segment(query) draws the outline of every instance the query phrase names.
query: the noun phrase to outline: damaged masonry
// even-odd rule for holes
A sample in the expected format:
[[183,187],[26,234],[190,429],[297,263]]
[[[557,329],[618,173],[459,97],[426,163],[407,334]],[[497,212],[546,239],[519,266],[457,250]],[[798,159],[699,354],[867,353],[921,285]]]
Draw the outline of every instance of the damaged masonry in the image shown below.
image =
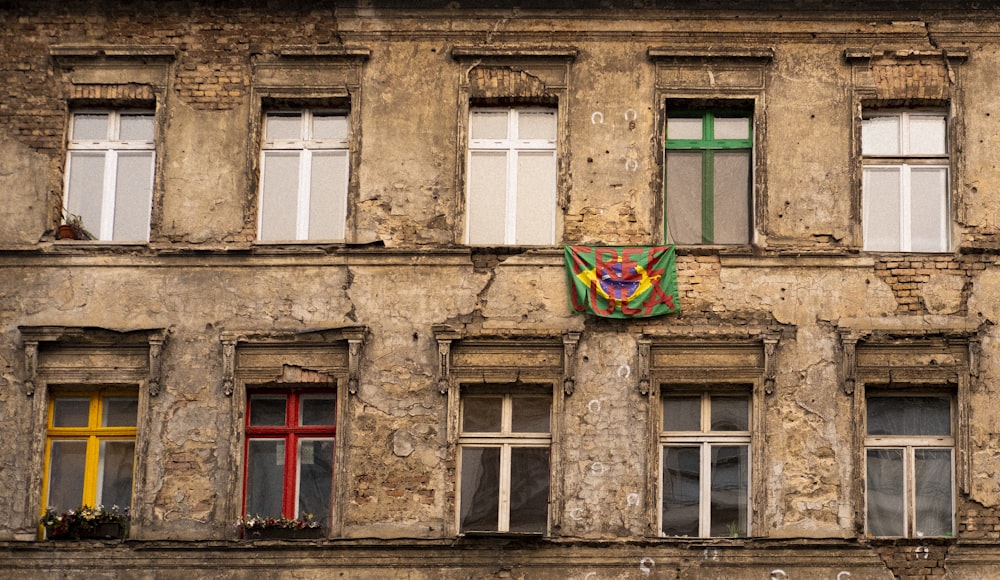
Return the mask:
[[616,579],[982,579],[1000,571],[999,320],[1000,314],[999,94],[994,67],[1000,55],[1000,7],[987,2],[772,2],[671,1],[278,3],[257,1],[99,2],[0,2],[0,421],[0,575],[33,578],[91,575],[129,578],[244,577]]

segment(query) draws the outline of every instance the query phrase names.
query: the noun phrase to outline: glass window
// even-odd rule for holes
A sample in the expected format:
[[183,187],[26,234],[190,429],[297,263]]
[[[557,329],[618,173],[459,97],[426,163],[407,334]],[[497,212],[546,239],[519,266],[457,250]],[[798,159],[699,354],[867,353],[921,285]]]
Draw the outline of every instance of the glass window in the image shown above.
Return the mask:
[[557,172],[556,142],[557,132],[557,111],[550,109],[511,108],[507,109],[473,109],[470,114],[470,133],[466,182],[467,192],[467,240],[472,245],[550,245],[555,243]]
[[950,246],[949,175],[950,160],[948,155],[947,116],[943,113],[910,111],[865,112],[862,121],[862,140],[863,174],[862,192],[864,211],[864,249],[875,251],[924,252],[947,252]]
[[752,169],[752,119],[749,112],[667,110],[665,149],[665,184],[666,238],[676,244],[747,244],[751,239]]
[[54,392],[49,402],[46,450],[47,457],[44,491],[45,506],[60,512],[86,505],[93,507],[101,505],[126,510],[131,504],[138,403],[136,394],[96,390],[88,392]]
[[462,399],[460,446],[460,528],[462,532],[509,532],[542,533],[547,532],[549,492],[551,397],[519,392],[487,395],[463,394]]
[[746,536],[749,532],[750,459],[750,393],[717,394],[703,392],[698,394],[672,393],[662,396],[663,422],[660,438],[662,467],[661,490],[662,503],[661,518],[661,534],[669,536],[706,537],[727,537]]
[[346,112],[304,110],[271,112],[265,115],[261,165],[258,238],[267,241],[322,240],[343,240],[345,236],[349,172],[349,118]]
[[914,395],[890,396],[875,395],[867,398],[865,453],[866,477],[867,530],[869,535],[897,537],[952,536],[954,515],[954,442],[952,422],[952,401],[950,397]]
[[248,398],[246,437],[245,495],[244,514],[250,516],[313,519],[328,528],[330,522],[333,481],[334,447],[336,432],[336,392],[252,392]]
[[65,208],[66,222],[76,226],[77,235],[87,239],[123,241],[148,241],[155,159],[154,116],[152,112],[110,111],[74,113],[71,121],[67,157]]

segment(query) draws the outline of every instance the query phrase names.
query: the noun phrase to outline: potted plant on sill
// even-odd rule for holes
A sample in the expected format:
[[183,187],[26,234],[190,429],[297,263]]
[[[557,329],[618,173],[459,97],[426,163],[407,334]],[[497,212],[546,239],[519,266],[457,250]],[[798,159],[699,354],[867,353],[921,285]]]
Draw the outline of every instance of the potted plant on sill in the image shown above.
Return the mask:
[[97,238],[82,225],[82,217],[76,214],[64,212],[63,219],[63,223],[58,226],[57,239],[86,240],[93,240]]
[[301,517],[296,519],[283,517],[246,516],[237,521],[237,525],[240,529],[242,538],[250,540],[265,539],[318,539],[324,537],[324,531],[320,522],[313,520],[312,514],[305,514]]
[[80,507],[63,512],[56,512],[52,507],[48,508],[38,523],[45,528],[46,538],[50,540],[111,539],[122,539],[126,537],[128,532],[129,518],[127,508],[121,509],[116,505],[107,510],[101,505],[94,507],[82,505]]

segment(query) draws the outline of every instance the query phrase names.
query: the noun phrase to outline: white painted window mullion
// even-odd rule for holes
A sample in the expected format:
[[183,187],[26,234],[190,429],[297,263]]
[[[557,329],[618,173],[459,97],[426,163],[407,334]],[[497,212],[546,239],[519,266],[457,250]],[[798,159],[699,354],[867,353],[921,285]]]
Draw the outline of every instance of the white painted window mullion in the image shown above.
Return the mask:
[[516,236],[517,226],[516,222],[517,208],[517,169],[519,161],[519,154],[516,144],[516,139],[518,135],[518,110],[511,110],[508,115],[507,150],[507,185],[505,194],[505,243],[510,244],[516,243]]
[[309,220],[311,197],[311,174],[312,152],[308,149],[303,149],[300,155],[298,192],[297,197],[296,230],[296,240],[305,240],[309,238]]
[[104,178],[102,186],[102,193],[100,231],[96,236],[100,239],[113,239],[116,193],[117,171],[117,151],[113,150],[107,150],[105,157]]
[[711,455],[712,447],[710,443],[704,441],[701,445],[699,488],[699,535],[702,537],[709,537],[711,533]]
[[900,170],[899,174],[900,178],[900,243],[901,251],[907,252],[911,250],[912,228],[912,207],[911,184],[911,166],[905,163],[900,166]]
[[503,532],[509,531],[510,521],[511,485],[511,445],[508,443],[501,446],[500,463],[500,480],[499,485],[500,491],[498,517],[498,531]]

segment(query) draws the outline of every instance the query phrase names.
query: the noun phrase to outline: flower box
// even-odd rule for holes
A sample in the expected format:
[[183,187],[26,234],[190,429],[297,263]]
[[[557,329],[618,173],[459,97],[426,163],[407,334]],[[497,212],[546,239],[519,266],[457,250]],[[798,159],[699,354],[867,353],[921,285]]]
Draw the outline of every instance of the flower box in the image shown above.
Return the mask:
[[58,530],[53,527],[46,527],[46,538],[50,540],[113,540],[126,538],[127,532],[127,527],[119,523],[112,522],[108,523],[99,523],[91,527],[81,527],[76,529],[66,530]]
[[275,539],[285,540],[308,539],[320,539],[324,537],[324,530],[320,527],[284,528],[271,527],[271,528],[243,529],[243,535],[244,539],[253,540]]

